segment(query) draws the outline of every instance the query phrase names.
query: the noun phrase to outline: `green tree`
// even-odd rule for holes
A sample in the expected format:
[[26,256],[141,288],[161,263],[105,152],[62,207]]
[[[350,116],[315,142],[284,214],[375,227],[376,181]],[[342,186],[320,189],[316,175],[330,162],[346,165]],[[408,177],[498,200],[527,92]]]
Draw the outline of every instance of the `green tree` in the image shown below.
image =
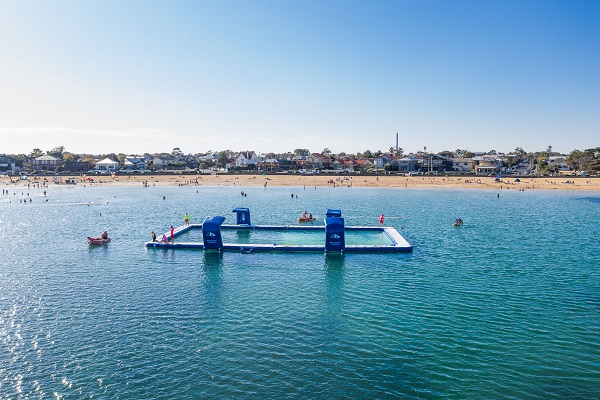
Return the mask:
[[58,146],[47,152],[47,154],[60,159],[63,159],[63,155],[65,148],[64,146]]
[[438,155],[448,158],[452,158],[454,157],[454,153],[452,151],[446,150],[445,151],[439,152]]
[[64,146],[59,146],[47,151],[46,150],[46,154],[57,158],[62,159],[63,157],[64,150]]
[[117,161],[119,162],[120,168],[123,168],[126,160],[126,154],[122,153],[119,153],[117,156]]
[[226,151],[221,151],[217,152],[217,166],[221,168],[224,168],[229,160],[229,158],[230,150],[224,150]]
[[63,161],[68,162],[76,161],[79,159],[79,155],[77,154],[72,153],[68,152],[64,152],[63,155]]
[[527,153],[528,152],[524,151],[522,147],[517,147],[516,149],[515,147],[514,153],[518,159],[522,159],[522,158],[526,157]]
[[29,153],[29,157],[34,158],[36,158],[42,156],[43,154],[42,150],[38,148],[34,148],[30,154]]
[[299,149],[299,148],[294,150],[294,154],[297,156],[307,156],[311,153],[310,152],[308,149]]
[[572,151],[567,158],[566,163],[576,171],[588,171],[594,173],[600,172],[600,147],[593,149],[587,149],[583,151],[577,150]]
[[82,161],[85,162],[92,164],[95,162],[95,159],[93,155],[86,155],[82,156]]

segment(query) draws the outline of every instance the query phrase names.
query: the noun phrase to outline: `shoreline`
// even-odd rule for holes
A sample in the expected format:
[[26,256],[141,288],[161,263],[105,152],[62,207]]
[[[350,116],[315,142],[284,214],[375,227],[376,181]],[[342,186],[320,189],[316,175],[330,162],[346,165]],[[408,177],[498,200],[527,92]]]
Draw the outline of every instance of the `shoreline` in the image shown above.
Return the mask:
[[518,177],[521,182],[515,182],[515,177],[506,177],[495,183],[495,177],[459,176],[410,176],[388,175],[304,175],[292,174],[270,175],[226,175],[214,174],[210,175],[160,174],[132,175],[66,175],[58,176],[58,181],[54,182],[55,175],[40,175],[26,181],[5,176],[0,178],[0,187],[21,187],[30,185],[52,187],[74,185],[65,182],[72,181],[76,185],[143,186],[230,186],[249,187],[253,186],[312,187],[349,187],[372,188],[460,188],[511,190],[583,190],[596,191],[600,190],[600,179],[581,177]]

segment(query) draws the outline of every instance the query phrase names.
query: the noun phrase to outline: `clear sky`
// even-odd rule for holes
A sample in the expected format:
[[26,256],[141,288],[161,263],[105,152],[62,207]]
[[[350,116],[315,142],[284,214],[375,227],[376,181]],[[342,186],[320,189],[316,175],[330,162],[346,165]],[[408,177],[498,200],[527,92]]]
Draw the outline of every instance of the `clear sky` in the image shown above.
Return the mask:
[[291,0],[132,1],[128,0],[0,0],[0,153],[29,153],[35,146],[45,151],[61,145],[76,153],[118,153],[169,152],[177,146],[185,153],[230,149],[280,152],[305,147],[316,153],[325,148],[352,153],[367,150],[386,150],[395,145],[395,133],[406,152],[422,150],[510,151],[519,146],[530,152],[552,147],[563,152],[600,146],[600,1],[452,0],[331,1]]

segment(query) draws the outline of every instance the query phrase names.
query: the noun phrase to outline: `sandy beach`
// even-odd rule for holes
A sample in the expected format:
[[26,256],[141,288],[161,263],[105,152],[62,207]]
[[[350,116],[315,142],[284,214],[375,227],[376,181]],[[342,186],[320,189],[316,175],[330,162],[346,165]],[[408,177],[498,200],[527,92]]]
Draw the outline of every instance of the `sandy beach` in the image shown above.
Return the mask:
[[515,182],[515,177],[505,177],[496,183],[493,177],[424,176],[372,175],[313,175],[291,174],[256,175],[226,175],[166,174],[120,175],[85,175],[61,176],[56,179],[51,175],[39,175],[26,180],[5,176],[0,179],[0,185],[4,186],[21,187],[30,184],[45,184],[49,186],[67,186],[67,179],[78,185],[87,185],[186,186],[254,186],[325,187],[410,188],[459,188],[515,190],[600,190],[600,178],[562,177],[519,177],[520,182]]

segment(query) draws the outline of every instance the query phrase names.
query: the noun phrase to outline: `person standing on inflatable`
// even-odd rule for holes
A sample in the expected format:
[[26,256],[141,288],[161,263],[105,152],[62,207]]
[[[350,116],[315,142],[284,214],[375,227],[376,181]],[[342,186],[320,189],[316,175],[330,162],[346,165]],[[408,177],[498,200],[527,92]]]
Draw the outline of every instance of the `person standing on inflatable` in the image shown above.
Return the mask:
[[381,214],[379,218],[379,226],[384,226],[384,214]]
[[184,222],[187,227],[189,224],[189,216],[187,212],[186,212],[184,216]]
[[174,244],[174,227],[172,226],[171,225],[170,232],[171,243]]

